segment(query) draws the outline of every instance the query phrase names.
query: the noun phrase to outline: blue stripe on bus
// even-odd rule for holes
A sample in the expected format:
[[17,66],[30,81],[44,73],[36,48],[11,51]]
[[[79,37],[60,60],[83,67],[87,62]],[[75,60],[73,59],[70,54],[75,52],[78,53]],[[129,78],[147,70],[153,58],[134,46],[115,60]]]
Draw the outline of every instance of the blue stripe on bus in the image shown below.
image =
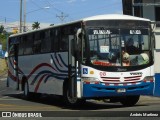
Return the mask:
[[56,60],[58,63],[60,67],[62,67],[57,57],[57,56],[56,52],[54,55],[56,59]]
[[51,54],[51,57],[53,61],[54,65],[58,71],[64,73],[68,73],[68,70],[61,70],[57,65],[54,60],[53,56]]
[[59,57],[61,61],[66,68],[68,68],[68,66],[63,60],[60,54],[58,54]]
[[68,74],[60,74],[54,73],[50,71],[42,71],[38,73],[37,74],[32,81],[31,84],[32,85],[37,81],[38,77],[44,74],[46,74],[50,75],[55,78],[62,80],[64,80],[67,76],[68,78]]

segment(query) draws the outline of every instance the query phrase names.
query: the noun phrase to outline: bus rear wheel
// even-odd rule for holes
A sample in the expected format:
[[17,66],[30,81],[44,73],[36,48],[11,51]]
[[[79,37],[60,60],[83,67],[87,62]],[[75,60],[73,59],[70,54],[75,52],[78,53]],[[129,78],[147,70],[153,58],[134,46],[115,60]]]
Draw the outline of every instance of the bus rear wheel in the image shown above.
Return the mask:
[[126,107],[133,106],[139,101],[140,96],[138,95],[136,96],[127,96],[120,98],[120,103],[124,106],[128,106]]
[[27,80],[24,84],[24,90],[23,94],[25,98],[26,99],[30,99],[31,97],[31,93],[29,91],[29,86]]

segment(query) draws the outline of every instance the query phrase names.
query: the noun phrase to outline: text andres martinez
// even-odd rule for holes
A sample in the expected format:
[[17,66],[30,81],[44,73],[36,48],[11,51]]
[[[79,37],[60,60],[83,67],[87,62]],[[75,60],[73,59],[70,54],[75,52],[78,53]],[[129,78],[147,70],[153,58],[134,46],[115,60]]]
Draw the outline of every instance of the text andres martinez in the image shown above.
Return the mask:
[[160,116],[156,113],[130,113],[130,116],[137,117],[157,117]]

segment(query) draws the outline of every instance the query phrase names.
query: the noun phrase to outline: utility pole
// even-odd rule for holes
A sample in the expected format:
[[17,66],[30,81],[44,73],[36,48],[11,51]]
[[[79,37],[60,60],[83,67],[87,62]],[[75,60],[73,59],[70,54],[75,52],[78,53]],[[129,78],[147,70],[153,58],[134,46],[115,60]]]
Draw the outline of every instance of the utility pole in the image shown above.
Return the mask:
[[23,12],[24,16],[24,21],[23,32],[26,32],[26,0],[24,0],[24,9],[23,10],[24,14]]
[[68,15],[64,15],[63,11],[62,13],[61,11],[61,15],[56,15],[56,17],[58,17],[61,21],[63,23],[65,18],[69,16]]
[[20,25],[19,32],[22,33],[22,0],[20,0]]

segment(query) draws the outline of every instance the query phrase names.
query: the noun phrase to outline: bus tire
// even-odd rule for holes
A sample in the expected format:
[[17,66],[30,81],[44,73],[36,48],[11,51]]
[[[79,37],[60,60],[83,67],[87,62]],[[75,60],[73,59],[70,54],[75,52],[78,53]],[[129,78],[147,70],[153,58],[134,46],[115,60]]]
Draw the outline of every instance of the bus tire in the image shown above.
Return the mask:
[[27,81],[25,81],[24,86],[24,90],[23,94],[25,98],[26,99],[30,99],[31,97],[31,93],[29,91],[29,86]]
[[81,104],[83,104],[87,101],[84,99],[73,98],[69,97],[69,90],[67,86],[68,85],[65,85],[63,91],[63,99],[65,104],[69,106],[77,106]]
[[120,103],[124,106],[129,107],[130,106],[134,106],[139,100],[140,96],[138,95],[134,96],[127,96],[120,98]]

